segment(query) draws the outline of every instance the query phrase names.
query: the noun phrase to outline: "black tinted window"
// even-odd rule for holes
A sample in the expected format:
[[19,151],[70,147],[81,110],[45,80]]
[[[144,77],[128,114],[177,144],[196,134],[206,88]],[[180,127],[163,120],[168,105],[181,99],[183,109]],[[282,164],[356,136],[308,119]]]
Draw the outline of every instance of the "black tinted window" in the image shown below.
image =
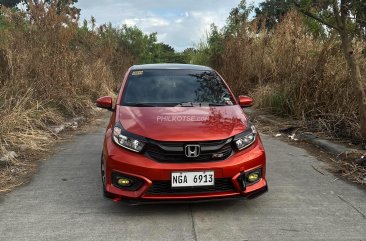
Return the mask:
[[211,71],[183,70],[141,70],[139,71],[132,71],[127,81],[124,91],[122,105],[133,106],[171,106],[192,104],[213,105],[233,105],[231,95],[222,81],[216,73]]

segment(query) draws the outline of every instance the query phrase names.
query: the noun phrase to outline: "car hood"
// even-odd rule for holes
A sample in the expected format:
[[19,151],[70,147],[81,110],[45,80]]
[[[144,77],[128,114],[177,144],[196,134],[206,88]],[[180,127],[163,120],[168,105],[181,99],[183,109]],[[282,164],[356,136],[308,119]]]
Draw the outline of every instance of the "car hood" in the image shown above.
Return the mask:
[[120,122],[125,130],[131,133],[155,140],[166,141],[199,141],[220,140],[228,138],[244,131],[248,125],[248,121],[242,109],[238,106],[204,107],[138,107],[118,106],[118,110],[117,114]]

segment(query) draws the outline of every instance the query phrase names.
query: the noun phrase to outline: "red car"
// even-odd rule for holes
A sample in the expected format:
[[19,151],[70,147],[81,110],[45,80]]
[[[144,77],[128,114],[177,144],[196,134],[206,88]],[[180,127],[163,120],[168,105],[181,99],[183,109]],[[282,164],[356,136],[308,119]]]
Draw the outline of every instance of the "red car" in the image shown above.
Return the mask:
[[267,182],[265,177],[266,165],[265,152],[259,134],[244,113],[242,108],[252,106],[253,99],[242,95],[236,99],[220,75],[212,69],[204,66],[177,64],[134,65],[127,71],[116,102],[113,106],[111,97],[102,97],[97,100],[97,107],[108,109],[113,112],[106,130],[101,161],[101,171],[104,195],[117,201],[124,200],[134,203],[173,201],[202,201],[242,197],[253,198],[267,191]]

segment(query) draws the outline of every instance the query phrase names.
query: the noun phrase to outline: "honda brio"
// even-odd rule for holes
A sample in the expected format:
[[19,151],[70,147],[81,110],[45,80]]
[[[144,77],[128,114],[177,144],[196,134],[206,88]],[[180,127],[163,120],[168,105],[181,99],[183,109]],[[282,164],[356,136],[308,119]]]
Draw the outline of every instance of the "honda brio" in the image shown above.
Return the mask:
[[127,71],[117,98],[116,103],[112,104],[112,97],[105,96],[97,99],[97,106],[113,111],[105,133],[101,162],[101,172],[104,195],[117,201],[125,200],[133,203],[170,201],[177,202],[218,200],[229,198],[253,198],[267,191],[265,152],[259,134],[242,109],[251,106],[253,101],[250,97],[242,96],[236,99],[222,77],[215,70],[204,66],[179,64],[149,64],[133,66]]

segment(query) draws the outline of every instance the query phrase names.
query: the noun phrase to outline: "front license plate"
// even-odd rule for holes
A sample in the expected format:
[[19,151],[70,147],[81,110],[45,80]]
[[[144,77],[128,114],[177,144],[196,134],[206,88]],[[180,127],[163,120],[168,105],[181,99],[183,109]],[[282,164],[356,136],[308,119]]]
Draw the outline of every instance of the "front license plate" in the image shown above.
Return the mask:
[[214,177],[214,171],[202,171],[198,172],[173,172],[171,178],[172,176],[171,183],[172,187],[186,187],[207,186],[213,186],[215,178]]

